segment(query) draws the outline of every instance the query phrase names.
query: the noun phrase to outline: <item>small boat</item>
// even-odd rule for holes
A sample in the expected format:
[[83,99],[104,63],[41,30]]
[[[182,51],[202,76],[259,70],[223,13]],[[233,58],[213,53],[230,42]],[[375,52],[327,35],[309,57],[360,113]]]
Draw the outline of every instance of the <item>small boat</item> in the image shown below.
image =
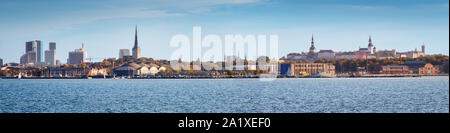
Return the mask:
[[313,77],[328,78],[333,78],[337,76],[335,75],[329,74],[324,72],[320,72],[317,74],[313,75]]
[[22,77],[22,73],[20,72],[19,72],[18,78],[20,81]]

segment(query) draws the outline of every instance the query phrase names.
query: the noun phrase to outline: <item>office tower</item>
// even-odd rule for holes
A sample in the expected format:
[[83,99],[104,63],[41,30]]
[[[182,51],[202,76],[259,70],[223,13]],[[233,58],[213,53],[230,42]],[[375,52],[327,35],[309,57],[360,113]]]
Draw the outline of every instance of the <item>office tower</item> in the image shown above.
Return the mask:
[[31,66],[35,67],[39,65],[37,63],[38,61],[36,57],[37,57],[37,42],[35,41],[30,41],[26,42],[25,50],[25,54],[21,56],[20,63],[27,66]]
[[422,45],[421,48],[422,53],[425,55],[425,45]]
[[123,58],[125,56],[130,56],[130,50],[128,49],[120,49],[119,52],[119,58]]
[[49,50],[56,50],[56,43],[54,42],[50,42],[49,45]]
[[81,49],[76,49],[73,51],[69,52],[69,57],[67,61],[67,64],[80,64],[85,63],[87,57],[87,53],[84,48],[84,42]]
[[50,42],[49,45],[49,50],[46,50],[45,53],[45,65],[48,66],[55,66],[56,64],[56,43],[54,42]]
[[3,66],[3,59],[0,58],[0,66]]
[[29,51],[32,51],[33,49],[33,41],[28,41],[27,43],[26,41],[25,53]]
[[40,40],[36,40],[34,41],[30,41],[26,42],[25,50],[25,54],[21,56],[21,64],[29,65],[33,64],[32,65],[36,67],[40,67],[42,62],[43,62],[43,54],[42,41]]
[[36,51],[30,51],[25,54],[26,59],[24,64],[28,65],[29,66],[39,67],[40,66],[38,62],[37,53]]

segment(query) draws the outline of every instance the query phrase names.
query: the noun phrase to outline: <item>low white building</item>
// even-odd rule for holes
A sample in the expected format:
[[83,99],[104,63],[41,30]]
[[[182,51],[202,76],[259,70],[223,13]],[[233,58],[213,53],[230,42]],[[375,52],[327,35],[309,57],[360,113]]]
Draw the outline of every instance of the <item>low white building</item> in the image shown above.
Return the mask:
[[318,53],[318,58],[321,59],[335,59],[335,53],[331,50],[320,50]]
[[163,72],[167,71],[167,67],[163,66],[160,66],[158,70],[159,72]]
[[289,61],[293,61],[298,60],[306,59],[306,56],[303,55],[299,53],[291,53],[287,54],[287,55],[285,59]]
[[149,74],[153,74],[152,75],[159,73],[159,66],[154,64],[150,64],[149,67]]
[[336,59],[356,59],[356,57],[355,52],[343,52],[341,53],[336,53],[335,56]]

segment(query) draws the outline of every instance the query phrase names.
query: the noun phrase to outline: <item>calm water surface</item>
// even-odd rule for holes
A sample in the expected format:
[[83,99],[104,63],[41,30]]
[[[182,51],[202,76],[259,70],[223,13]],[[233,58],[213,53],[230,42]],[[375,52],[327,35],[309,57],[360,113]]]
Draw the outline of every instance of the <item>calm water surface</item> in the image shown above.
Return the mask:
[[77,113],[92,112],[180,112],[184,113],[197,112],[236,112],[240,113],[253,112],[375,112],[449,112],[449,77],[420,77],[398,78],[370,78],[290,79],[279,79],[269,82],[256,79],[132,79],[115,79],[76,79],[72,80],[66,79],[39,79],[31,80],[0,79],[0,112],[7,113],[36,112],[73,112]]

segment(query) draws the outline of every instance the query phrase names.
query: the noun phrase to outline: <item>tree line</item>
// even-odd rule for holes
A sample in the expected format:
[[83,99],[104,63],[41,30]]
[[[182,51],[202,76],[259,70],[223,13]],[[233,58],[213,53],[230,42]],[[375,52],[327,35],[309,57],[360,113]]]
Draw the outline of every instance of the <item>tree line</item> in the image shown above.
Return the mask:
[[416,58],[410,58],[406,57],[400,58],[378,59],[380,58],[362,59],[320,59],[313,62],[318,63],[331,63],[335,65],[336,73],[342,73],[357,72],[359,68],[363,68],[368,70],[368,72],[377,72],[381,70],[381,66],[386,65],[397,64],[402,65],[400,64],[404,64],[405,61],[423,61],[426,63],[430,63],[433,65],[439,65],[440,67],[440,71],[444,73],[448,73],[449,71],[449,56],[445,55],[426,55],[428,56],[424,56]]

